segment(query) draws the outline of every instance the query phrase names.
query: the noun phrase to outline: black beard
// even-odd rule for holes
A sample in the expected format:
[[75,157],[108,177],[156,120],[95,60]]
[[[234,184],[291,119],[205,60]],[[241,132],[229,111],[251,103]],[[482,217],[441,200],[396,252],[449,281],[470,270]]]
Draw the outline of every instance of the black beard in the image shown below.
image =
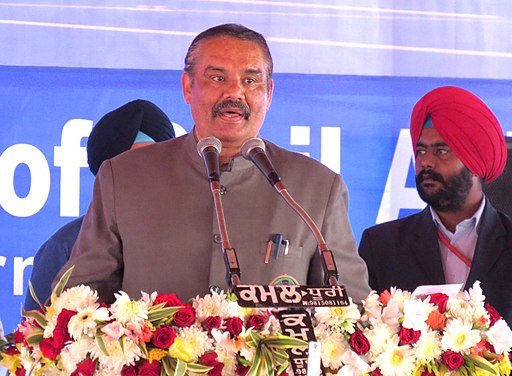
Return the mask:
[[[416,177],[416,184],[419,195],[423,201],[430,205],[433,209],[439,212],[443,212],[454,211],[462,208],[465,202],[469,192],[473,185],[472,177],[472,173],[464,166],[460,172],[446,179],[446,180],[439,174],[430,170],[422,170]],[[431,193],[425,192],[421,185],[421,184],[426,177],[441,183],[441,186],[437,192]]]
[[251,114],[249,106],[240,101],[237,101],[229,99],[215,105],[212,110],[212,117],[216,117],[222,109],[226,108],[233,107],[240,109],[243,113],[244,119],[248,120]]

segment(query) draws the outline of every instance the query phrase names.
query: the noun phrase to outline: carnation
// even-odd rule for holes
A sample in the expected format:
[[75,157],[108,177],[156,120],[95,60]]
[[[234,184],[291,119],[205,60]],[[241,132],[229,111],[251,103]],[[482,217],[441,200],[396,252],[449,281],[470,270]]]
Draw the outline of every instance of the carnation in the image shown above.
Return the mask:
[[125,292],[121,291],[121,292],[115,294],[116,300],[112,305],[110,309],[113,318],[123,324],[127,324],[131,323],[136,324],[140,324],[144,322],[148,317],[149,309],[150,302],[142,300],[137,301],[131,300],[129,296]]

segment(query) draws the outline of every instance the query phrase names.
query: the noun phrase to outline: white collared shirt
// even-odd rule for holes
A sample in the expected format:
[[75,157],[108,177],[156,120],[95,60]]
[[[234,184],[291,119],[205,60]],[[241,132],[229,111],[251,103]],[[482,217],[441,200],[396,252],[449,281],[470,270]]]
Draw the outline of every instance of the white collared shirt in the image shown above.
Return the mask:
[[[469,260],[473,260],[478,236],[478,231],[482,214],[484,209],[486,200],[484,196],[478,209],[472,217],[462,221],[457,225],[454,234],[444,226],[436,212],[430,207],[433,220],[437,227],[451,244]],[[438,239],[438,243],[440,248],[445,282],[449,284],[456,283],[465,283],[469,274],[470,268],[451,251],[444,245],[442,241]]]

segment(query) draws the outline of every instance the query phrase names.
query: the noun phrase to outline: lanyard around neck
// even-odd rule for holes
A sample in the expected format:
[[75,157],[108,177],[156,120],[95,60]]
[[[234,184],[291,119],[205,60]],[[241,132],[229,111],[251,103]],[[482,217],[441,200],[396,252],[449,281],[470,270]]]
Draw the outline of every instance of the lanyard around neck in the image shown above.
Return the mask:
[[448,249],[450,251],[462,261],[466,266],[471,267],[471,264],[473,262],[466,257],[453,245],[450,242],[445,236],[438,228],[437,230],[438,236],[441,241]]

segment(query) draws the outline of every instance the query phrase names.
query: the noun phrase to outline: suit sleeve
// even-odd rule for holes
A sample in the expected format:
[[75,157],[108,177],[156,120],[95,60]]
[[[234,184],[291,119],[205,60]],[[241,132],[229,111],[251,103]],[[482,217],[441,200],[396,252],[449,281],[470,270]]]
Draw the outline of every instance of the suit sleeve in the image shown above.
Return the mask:
[[348,190],[341,176],[336,174],[332,183],[330,195],[325,210],[325,216],[321,230],[327,244],[333,253],[338,271],[339,275],[339,283],[345,287],[349,296],[357,303],[366,298],[370,291],[368,283],[368,275],[366,266],[364,262],[358,254],[356,245],[348,216]]
[[363,232],[359,246],[359,253],[367,265],[369,277],[369,283],[371,288],[377,291],[380,291],[377,281],[377,278],[375,272],[375,268],[372,256],[373,254],[371,237],[370,233],[368,229]]
[[119,291],[122,285],[123,266],[122,245],[116,221],[116,200],[114,180],[114,174],[109,159],[101,165],[94,184],[93,198],[86,214],[79,234],[69,260],[62,268],[53,283],[55,285],[64,272],[74,265],[74,269],[69,280],[67,287],[85,284],[96,290],[101,301],[112,302],[114,298],[113,294]]

